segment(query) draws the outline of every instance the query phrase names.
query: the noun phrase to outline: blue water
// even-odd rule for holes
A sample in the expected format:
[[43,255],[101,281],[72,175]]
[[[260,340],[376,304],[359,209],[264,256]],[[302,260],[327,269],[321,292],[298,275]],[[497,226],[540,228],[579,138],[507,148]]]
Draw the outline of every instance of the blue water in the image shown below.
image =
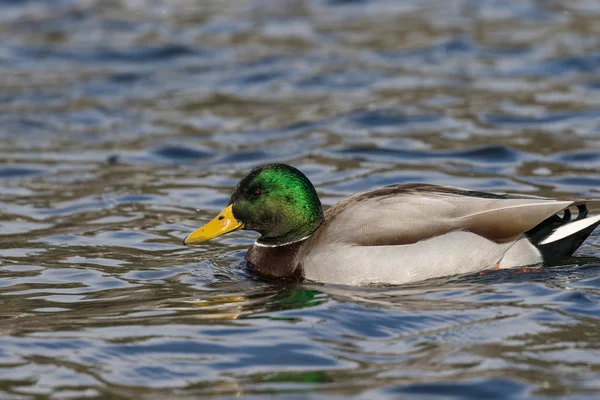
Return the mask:
[[413,399],[597,399],[600,395],[600,234],[594,234],[571,260],[539,270],[494,271],[394,287],[357,288],[314,283],[290,284],[263,280],[243,270],[241,261],[255,234],[243,231],[196,247],[183,247],[181,239],[225,206],[233,186],[251,167],[273,161],[290,163],[307,173],[327,206],[356,191],[387,184],[417,181],[486,190],[555,196],[572,195],[600,196],[600,4],[590,1],[287,0],[27,1],[0,1],[0,399],[312,398]]

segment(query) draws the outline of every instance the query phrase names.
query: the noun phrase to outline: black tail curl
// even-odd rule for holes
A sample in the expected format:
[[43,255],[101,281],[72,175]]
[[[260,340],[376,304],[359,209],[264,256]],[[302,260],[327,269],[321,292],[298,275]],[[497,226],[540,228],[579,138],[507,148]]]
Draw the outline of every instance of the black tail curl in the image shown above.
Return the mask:
[[570,209],[564,209],[562,217],[556,214],[548,218],[526,233],[530,240],[540,251],[543,257],[546,262],[553,262],[572,255],[595,229],[600,223],[600,221],[557,241],[545,244],[539,244],[557,229],[562,226],[568,223],[584,219],[588,216],[588,209],[586,204],[577,204],[578,214],[576,218],[572,220],[572,214]]

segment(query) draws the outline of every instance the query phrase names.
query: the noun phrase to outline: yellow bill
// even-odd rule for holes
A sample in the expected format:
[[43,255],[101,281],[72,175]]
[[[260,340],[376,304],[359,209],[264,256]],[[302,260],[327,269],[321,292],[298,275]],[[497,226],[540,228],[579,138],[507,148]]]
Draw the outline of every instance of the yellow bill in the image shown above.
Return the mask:
[[185,238],[184,245],[204,242],[227,233],[235,231],[244,228],[244,224],[233,217],[232,205],[229,205],[212,220],[208,223],[200,228],[194,231]]

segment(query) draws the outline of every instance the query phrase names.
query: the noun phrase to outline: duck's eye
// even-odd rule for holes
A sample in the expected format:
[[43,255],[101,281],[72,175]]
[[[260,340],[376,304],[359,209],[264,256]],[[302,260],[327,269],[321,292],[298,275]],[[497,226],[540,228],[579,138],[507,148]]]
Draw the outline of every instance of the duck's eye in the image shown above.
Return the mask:
[[257,198],[261,196],[263,192],[259,189],[256,189],[252,191],[250,195],[251,195],[252,198]]

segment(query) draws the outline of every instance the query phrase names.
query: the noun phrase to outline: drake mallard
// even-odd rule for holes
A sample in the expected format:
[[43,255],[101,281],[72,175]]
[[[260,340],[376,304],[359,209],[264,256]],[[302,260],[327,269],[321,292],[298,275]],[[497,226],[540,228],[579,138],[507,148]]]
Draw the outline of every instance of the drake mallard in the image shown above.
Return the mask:
[[[352,195],[324,211],[314,186],[300,170],[285,164],[270,164],[253,169],[235,188],[228,205],[212,221],[193,232],[184,240],[184,244],[200,243],[224,234],[241,229],[256,231],[262,235],[249,249],[245,258],[255,272],[277,278],[298,278],[321,282],[351,285],[382,284],[400,284],[449,275],[469,273],[492,268],[513,268],[555,261],[572,254],[600,223],[600,215],[589,217],[585,203],[596,199],[568,198],[555,199],[524,195],[496,194],[429,184],[398,184],[365,191]],[[578,207],[578,216],[572,219],[570,207]]]

